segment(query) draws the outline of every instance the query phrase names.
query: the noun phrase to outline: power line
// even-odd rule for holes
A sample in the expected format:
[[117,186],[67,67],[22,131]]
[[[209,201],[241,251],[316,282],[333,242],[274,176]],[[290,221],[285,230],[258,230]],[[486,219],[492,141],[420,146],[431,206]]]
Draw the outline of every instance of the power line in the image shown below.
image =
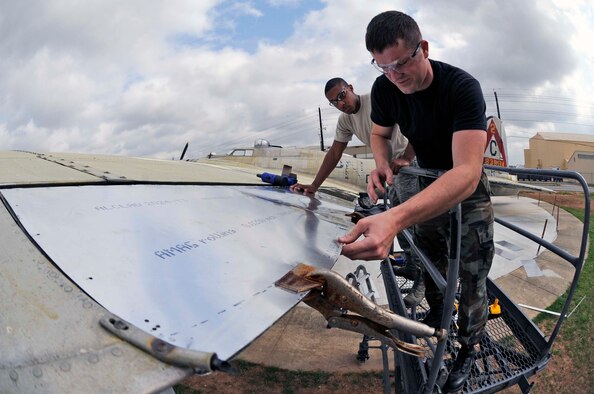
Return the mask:
[[[575,98],[549,95],[545,96],[533,94],[525,94],[522,90],[506,89],[497,89],[497,94],[499,101],[502,120],[508,124],[516,123],[549,123],[561,125],[569,125],[594,130],[594,122],[590,123],[589,120],[594,120],[594,115],[583,114],[572,111],[564,111],[563,108],[585,109],[594,111],[594,104],[576,100]],[[250,132],[243,132],[241,136],[211,145],[208,151],[219,151],[223,149],[230,149],[250,143],[259,138],[266,139],[275,144],[283,144],[295,141],[299,144],[303,144],[303,141],[311,141],[311,146],[319,143],[319,119],[317,110],[311,109],[269,118],[263,122],[258,131]],[[336,124],[340,111],[327,105],[319,105],[323,125],[329,136],[333,134],[332,127]],[[494,94],[484,91],[484,98],[488,109],[495,105],[495,99]],[[508,135],[509,138],[531,138],[517,135]],[[534,134],[529,131],[515,131],[519,133]],[[525,117],[517,116],[521,114],[530,115]],[[535,120],[534,115],[543,117]],[[199,150],[204,151],[204,146]]]
[[577,126],[590,127],[594,130],[594,124],[564,121],[558,120],[552,121],[544,119],[526,119],[508,118],[504,118],[505,122],[513,122],[536,123],[543,123],[564,124],[568,124]]

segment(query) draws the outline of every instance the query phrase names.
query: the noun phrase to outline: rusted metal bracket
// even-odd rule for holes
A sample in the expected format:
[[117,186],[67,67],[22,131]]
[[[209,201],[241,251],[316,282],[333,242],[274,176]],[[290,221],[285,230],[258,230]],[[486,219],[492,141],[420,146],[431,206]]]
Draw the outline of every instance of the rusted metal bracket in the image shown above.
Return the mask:
[[[289,291],[299,293],[310,292],[302,301],[320,312],[326,318],[329,327],[336,327],[365,334],[381,340],[389,346],[418,357],[425,357],[428,349],[418,345],[401,341],[394,336],[390,330],[394,329],[412,334],[418,337],[436,337],[438,341],[444,340],[447,336],[446,330],[432,328],[424,324],[398,315],[376,304],[367,298],[341,276],[333,271],[321,269],[305,264],[300,264],[277,281],[275,285]],[[355,312],[357,315],[348,314],[347,311]]]
[[161,361],[168,364],[183,368],[191,368],[197,374],[205,374],[217,370],[225,372],[235,373],[235,369],[232,365],[225,361],[220,360],[215,353],[210,353],[192,350],[178,347],[153,336],[136,327],[113,314],[108,314],[100,319],[100,325],[108,331],[125,341],[135,346]]

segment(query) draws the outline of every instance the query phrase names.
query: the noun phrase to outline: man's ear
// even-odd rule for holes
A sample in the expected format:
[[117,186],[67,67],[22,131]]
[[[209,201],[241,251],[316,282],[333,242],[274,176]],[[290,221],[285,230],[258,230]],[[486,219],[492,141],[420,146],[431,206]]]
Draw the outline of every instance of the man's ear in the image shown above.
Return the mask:
[[428,41],[424,40],[422,40],[421,43],[421,50],[423,53],[424,58],[428,58],[429,49],[429,45]]

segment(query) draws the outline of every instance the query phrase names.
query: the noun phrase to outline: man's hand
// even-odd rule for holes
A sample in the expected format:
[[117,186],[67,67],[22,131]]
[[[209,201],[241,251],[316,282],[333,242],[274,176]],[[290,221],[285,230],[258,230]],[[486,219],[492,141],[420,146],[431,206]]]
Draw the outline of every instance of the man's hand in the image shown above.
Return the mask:
[[[342,254],[351,259],[373,260],[386,258],[390,251],[397,232],[396,225],[387,212],[360,219],[350,232],[343,236],[338,238],[338,242],[345,244],[342,249]],[[362,234],[365,238],[357,241]]]
[[393,174],[392,169],[388,166],[376,168],[372,171],[369,176],[369,182],[367,186],[367,192],[373,203],[376,203],[378,198],[377,194],[375,190],[376,188],[385,195],[386,191],[384,187],[384,182],[387,182],[388,185],[392,185],[393,178]]
[[318,187],[315,186],[310,184],[311,185],[305,185],[298,183],[295,184],[290,186],[290,190],[294,192],[301,192],[305,194],[314,194],[318,191]]
[[391,163],[390,163],[393,174],[398,174],[400,169],[404,167],[410,166],[410,161],[405,159],[399,158],[395,158],[397,159],[393,159]]

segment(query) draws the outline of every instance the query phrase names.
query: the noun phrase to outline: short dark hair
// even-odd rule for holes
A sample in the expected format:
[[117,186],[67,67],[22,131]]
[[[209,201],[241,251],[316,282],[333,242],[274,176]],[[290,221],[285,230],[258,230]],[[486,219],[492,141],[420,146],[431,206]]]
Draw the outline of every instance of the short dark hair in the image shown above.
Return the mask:
[[367,50],[371,52],[377,52],[381,53],[385,49],[397,43],[398,39],[402,39],[408,47],[413,48],[422,40],[422,36],[419,27],[413,18],[408,15],[398,11],[386,11],[375,16],[368,24],[365,38]]
[[327,81],[324,92],[326,95],[326,93],[337,85],[348,85],[348,84],[344,79],[339,77],[335,77]]

